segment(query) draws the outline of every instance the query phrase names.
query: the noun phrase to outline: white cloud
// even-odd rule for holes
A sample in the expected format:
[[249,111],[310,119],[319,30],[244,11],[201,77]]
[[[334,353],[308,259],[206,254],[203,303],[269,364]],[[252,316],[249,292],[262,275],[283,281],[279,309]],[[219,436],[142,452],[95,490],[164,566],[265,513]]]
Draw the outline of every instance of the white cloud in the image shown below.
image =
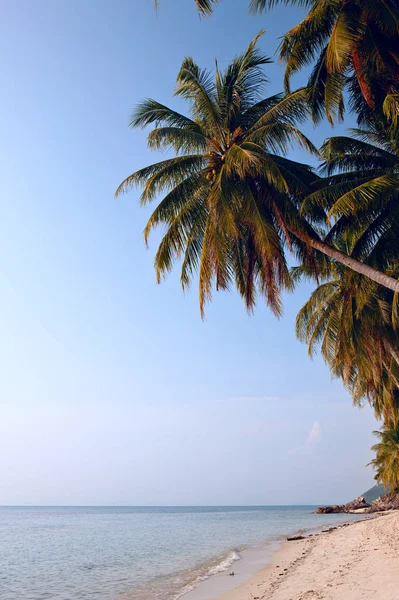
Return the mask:
[[317,445],[321,438],[322,433],[321,426],[319,421],[315,421],[312,426],[309,432],[303,445],[296,449],[290,451],[290,454],[311,454],[314,450],[315,446]]
[[310,431],[306,439],[305,446],[306,447],[310,449],[312,449],[318,442],[321,438],[321,428],[320,423],[321,422],[318,421],[314,422]]

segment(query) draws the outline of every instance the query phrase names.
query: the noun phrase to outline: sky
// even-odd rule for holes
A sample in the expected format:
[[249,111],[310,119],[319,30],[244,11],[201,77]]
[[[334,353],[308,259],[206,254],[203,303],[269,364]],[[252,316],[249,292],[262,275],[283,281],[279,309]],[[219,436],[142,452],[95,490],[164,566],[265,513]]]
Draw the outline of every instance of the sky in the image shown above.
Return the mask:
[[[212,68],[216,56],[222,68],[264,27],[260,48],[273,56],[280,36],[300,19],[300,11],[282,6],[262,16],[248,16],[246,0],[224,0],[211,19],[199,20],[192,0],[162,0],[157,16],[150,0],[57,0],[2,0],[0,121],[1,125],[0,314],[0,504],[71,505],[188,505],[313,504],[348,501],[373,485],[373,472],[365,466],[371,458],[372,432],[378,426],[369,407],[356,409],[339,381],[333,381],[319,356],[310,361],[306,347],[295,340],[294,317],[313,289],[306,284],[284,300],[284,317],[278,321],[261,302],[250,317],[236,293],[218,293],[207,307],[205,322],[200,319],[196,285],[183,295],[177,270],[160,287],[156,284],[153,263],[157,234],[145,248],[142,233],[149,211],[138,206],[138,190],[115,201],[114,192],[121,180],[136,169],[163,158],[146,149],[146,132],[128,129],[129,115],[140,100],[149,96],[182,111],[182,103],[173,97],[176,75],[184,56],[191,55],[201,66]],[[270,94],[281,90],[283,69],[277,62],[268,68]],[[338,130],[323,124],[315,130],[310,123],[303,128],[316,144]],[[298,149],[290,155],[297,160],[310,160]]]

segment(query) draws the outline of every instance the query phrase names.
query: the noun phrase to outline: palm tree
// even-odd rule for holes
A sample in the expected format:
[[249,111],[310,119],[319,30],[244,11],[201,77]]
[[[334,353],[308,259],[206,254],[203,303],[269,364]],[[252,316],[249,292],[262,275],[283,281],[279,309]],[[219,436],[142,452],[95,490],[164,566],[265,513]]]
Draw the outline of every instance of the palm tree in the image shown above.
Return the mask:
[[[217,289],[228,289],[234,281],[250,310],[254,305],[257,291],[266,298],[268,304],[278,315],[281,311],[280,291],[292,287],[284,253],[287,246],[302,260],[310,266],[314,261],[312,248],[399,292],[399,282],[325,243],[307,221],[299,213],[299,204],[310,192],[310,187],[316,176],[310,167],[284,158],[289,146],[295,143],[316,154],[315,146],[298,130],[297,123],[307,117],[307,91],[302,89],[285,96],[280,94],[265,98],[261,93],[267,81],[261,67],[271,61],[255,47],[259,34],[244,53],[232,61],[222,73],[216,64],[215,78],[205,70],[200,69],[190,57],[185,59],[178,75],[176,94],[191,105],[191,117],[185,116],[151,99],[146,100],[138,106],[131,123],[133,127],[155,125],[148,138],[150,148],[172,150],[176,156],[144,168],[127,177],[118,188],[116,194],[130,190],[133,185],[144,185],[141,204],[152,202],[161,191],[166,194],[152,214],[145,229],[146,242],[152,229],[161,224],[166,225],[166,232],[156,253],[155,264],[158,281],[171,269],[176,258],[182,258],[181,282],[184,288],[189,285],[195,271],[199,270],[199,290],[201,313],[215,283]],[[313,217],[320,220],[325,213],[314,208]]]
[[397,233],[399,229],[399,140],[397,127],[383,125],[378,120],[374,125],[370,123],[367,127],[352,130],[353,137],[340,136],[329,139],[322,147],[320,153],[324,160],[320,170],[326,177],[318,182],[315,190],[305,200],[301,208],[302,213],[311,218],[314,210],[319,214],[321,207],[327,211],[327,221],[333,224],[325,239],[328,244],[341,237],[343,232],[351,232],[353,246],[351,250],[351,255],[377,268],[384,266],[385,271],[396,270],[399,254],[397,243]]
[[[280,57],[286,64],[285,82],[288,90],[290,80],[293,74],[307,65],[315,64],[309,82],[313,114],[316,120],[325,113],[331,123],[338,118],[342,117],[344,108],[344,88],[349,87],[353,102],[357,103],[360,94],[371,111],[382,110],[385,98],[395,99],[399,91],[399,4],[396,0],[313,0],[305,3],[300,0],[288,0],[291,5],[305,4],[309,8],[309,12],[299,24],[285,34],[280,50]],[[266,5],[273,6],[277,0],[252,0],[251,5],[254,10],[263,10]]]
[[392,493],[399,491],[399,419],[385,423],[381,430],[373,432],[379,437],[380,441],[371,448],[376,452],[376,457],[370,463],[376,471],[376,477],[377,482],[382,483],[387,490],[388,486]]
[[[399,405],[399,346],[395,329],[393,311],[394,299],[391,291],[379,289],[375,283],[350,271],[338,263],[330,263],[324,271],[320,270],[319,274],[324,280],[315,290],[298,314],[296,324],[297,335],[300,340],[307,343],[310,357],[319,349],[323,358],[330,368],[333,376],[341,378],[344,384],[351,394],[355,405],[361,406],[366,399],[373,407],[377,418],[390,418],[397,413]],[[294,280],[310,274],[304,266],[293,269]]]
[[[308,83],[312,91],[311,98],[313,116],[316,121],[325,115],[332,124],[337,118],[342,118],[344,109],[344,87],[351,91],[351,100],[357,109],[364,110],[363,102],[372,113],[377,109],[384,109],[386,116],[398,115],[399,110],[399,4],[397,0],[250,0],[250,8],[251,12],[261,12],[282,1],[286,4],[305,6],[310,9],[305,18],[296,26],[285,34],[280,49],[280,59],[286,63],[285,85],[288,91],[291,76],[306,65],[315,65]],[[219,0],[195,0],[200,14],[209,15]],[[359,95],[363,101],[359,102]]]

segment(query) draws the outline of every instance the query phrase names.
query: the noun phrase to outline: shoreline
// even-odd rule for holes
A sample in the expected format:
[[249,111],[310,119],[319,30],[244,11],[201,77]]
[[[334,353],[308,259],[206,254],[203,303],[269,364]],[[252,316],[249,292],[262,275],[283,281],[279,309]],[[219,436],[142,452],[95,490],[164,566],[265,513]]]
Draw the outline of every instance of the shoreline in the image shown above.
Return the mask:
[[[302,514],[297,521],[281,524],[279,534],[271,535],[255,543],[250,543],[246,545],[230,547],[221,557],[213,557],[209,560],[214,563],[210,570],[200,567],[200,574],[182,587],[176,595],[171,596],[172,600],[215,600],[227,593],[246,583],[266,568],[277,551],[289,536],[296,535],[300,531],[306,536],[317,535],[326,528],[334,528],[351,523],[376,517],[375,515],[363,514],[357,512],[320,514],[316,512],[317,505],[310,505],[305,507],[307,516],[313,516],[312,523],[301,522]],[[233,554],[238,557],[225,568],[219,568]],[[229,571],[234,571],[235,577],[229,577]]]
[[249,578],[230,589],[221,592],[211,579],[207,580],[207,590],[203,584],[183,595],[184,600],[336,600],[397,600],[399,585],[399,511],[376,514],[345,523],[341,523],[332,527],[326,523],[322,531],[308,534],[302,539],[294,541],[281,540],[277,549],[264,558],[263,566]]

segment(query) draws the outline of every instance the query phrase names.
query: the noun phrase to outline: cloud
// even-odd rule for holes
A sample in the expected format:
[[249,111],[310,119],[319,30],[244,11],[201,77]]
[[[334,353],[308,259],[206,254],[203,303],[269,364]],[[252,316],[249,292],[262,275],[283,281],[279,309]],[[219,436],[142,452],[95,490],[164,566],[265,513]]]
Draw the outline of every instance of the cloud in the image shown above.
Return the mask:
[[306,447],[311,449],[315,446],[314,445],[318,443],[321,438],[321,428],[320,423],[321,422],[318,421],[314,422],[310,431],[306,439],[305,446]]
[[290,454],[311,454],[320,440],[322,435],[321,426],[319,421],[315,421],[312,426],[309,432],[303,445],[296,449],[290,451]]

